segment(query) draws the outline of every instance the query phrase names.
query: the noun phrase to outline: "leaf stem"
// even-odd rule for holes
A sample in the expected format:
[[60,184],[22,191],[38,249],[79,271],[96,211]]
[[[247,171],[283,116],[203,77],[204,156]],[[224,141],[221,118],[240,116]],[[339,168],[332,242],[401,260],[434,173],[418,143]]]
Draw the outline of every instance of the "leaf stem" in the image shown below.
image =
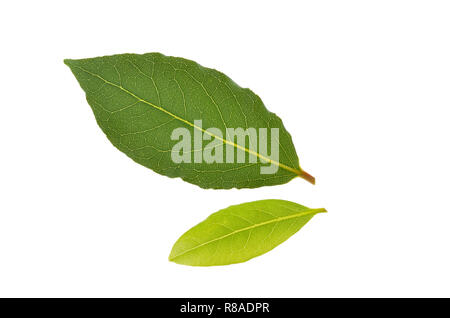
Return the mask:
[[317,209],[310,209],[310,212],[317,213],[327,213],[328,211],[324,208],[319,208]]
[[314,177],[305,171],[301,170],[300,171],[298,174],[298,176],[309,182],[314,185],[315,183],[315,177]]

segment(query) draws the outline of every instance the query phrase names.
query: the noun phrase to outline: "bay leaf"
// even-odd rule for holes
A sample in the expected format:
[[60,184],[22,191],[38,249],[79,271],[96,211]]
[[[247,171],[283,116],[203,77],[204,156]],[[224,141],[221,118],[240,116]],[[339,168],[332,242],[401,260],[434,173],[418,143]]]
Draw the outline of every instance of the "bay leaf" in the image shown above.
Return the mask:
[[179,264],[195,266],[204,266],[225,265],[244,262],[271,250],[286,240],[300,229],[316,214],[326,212],[324,208],[312,209],[290,201],[272,199],[245,203],[228,207],[211,215],[205,220],[192,228],[180,237],[174,245],[170,254],[169,260]]
[[[299,167],[299,160],[290,136],[279,117],[267,110],[259,97],[251,91],[240,87],[224,74],[216,70],[203,67],[196,63],[187,59],[165,56],[158,53],[141,54],[124,54],[76,60],[67,59],[63,62],[68,65],[86,94],[87,100],[92,109],[98,124],[112,144],[136,162],[168,177],[179,177],[188,182],[204,188],[226,189],[231,188],[253,188],[262,186],[283,184],[298,176],[303,178],[314,184],[314,178]],[[251,129],[266,130],[267,140],[273,138],[278,144],[278,159],[260,145],[256,148],[240,144],[234,135],[228,134],[227,128],[247,130]],[[190,138],[188,145],[179,151],[184,161],[178,162],[173,159],[176,144],[183,139],[181,135],[174,140],[174,133],[179,128],[184,128]],[[263,172],[264,167],[272,166],[272,173]],[[272,129],[277,129],[278,136],[271,135]],[[244,160],[238,161],[240,155],[244,156]],[[230,161],[227,156],[231,148]]]

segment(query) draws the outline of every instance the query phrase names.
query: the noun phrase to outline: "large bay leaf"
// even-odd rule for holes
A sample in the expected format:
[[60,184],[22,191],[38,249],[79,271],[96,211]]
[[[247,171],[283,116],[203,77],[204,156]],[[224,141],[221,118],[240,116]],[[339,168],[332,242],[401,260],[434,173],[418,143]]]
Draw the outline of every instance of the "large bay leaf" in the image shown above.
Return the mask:
[[269,251],[286,240],[301,228],[317,213],[326,212],[326,209],[311,209],[292,202],[281,200],[262,200],[231,206],[212,214],[205,220],[192,228],[182,235],[174,245],[168,260],[181,264],[195,266],[205,266],[224,265],[243,262]]
[[[268,185],[284,184],[298,175],[314,184],[314,178],[302,170],[290,135],[285,128],[280,118],[266,109],[260,98],[251,91],[240,87],[225,75],[215,70],[203,67],[192,61],[181,58],[170,57],[157,53],[142,54],[125,54],[77,60],[65,60],[85,92],[87,100],[93,110],[97,122],[110,141],[119,149],[135,161],[161,174],[171,177],[180,177],[184,180],[204,188],[253,188]],[[271,151],[262,152],[260,147],[255,151],[245,145],[239,145],[236,140],[227,135],[226,128],[253,128],[257,129],[266,128],[270,134],[270,128],[279,128],[279,156],[276,161],[267,154]],[[223,163],[195,162],[194,155],[201,153],[203,148],[212,141],[219,142],[213,147],[231,147],[247,156],[245,162]],[[200,144],[195,144],[193,137],[190,147],[192,156],[191,162],[175,163],[170,156],[177,141],[171,138],[173,131],[181,127],[186,128],[192,137],[199,132],[206,137]],[[260,167],[270,165],[276,167],[276,173],[262,175]],[[209,128],[217,128],[223,133],[222,137],[206,130]],[[196,124],[201,119],[201,126]],[[226,152],[222,150],[224,158]]]

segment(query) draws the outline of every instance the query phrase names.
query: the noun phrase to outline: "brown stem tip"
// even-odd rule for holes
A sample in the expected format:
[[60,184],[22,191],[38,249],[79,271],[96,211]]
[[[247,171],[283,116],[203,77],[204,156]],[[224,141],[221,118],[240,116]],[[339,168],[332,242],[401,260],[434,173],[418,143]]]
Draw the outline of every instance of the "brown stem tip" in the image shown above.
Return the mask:
[[299,177],[300,177],[304,179],[314,185],[315,183],[315,178],[313,176],[306,172],[302,170],[301,170],[299,174],[298,173]]

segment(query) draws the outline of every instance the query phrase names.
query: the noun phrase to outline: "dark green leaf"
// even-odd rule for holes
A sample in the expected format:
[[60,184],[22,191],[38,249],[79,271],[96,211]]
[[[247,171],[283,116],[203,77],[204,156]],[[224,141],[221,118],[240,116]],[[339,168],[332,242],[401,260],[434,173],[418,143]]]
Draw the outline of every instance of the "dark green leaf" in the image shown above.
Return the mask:
[[[113,145],[137,162],[161,174],[171,177],[180,177],[184,180],[204,188],[253,188],[268,185],[284,184],[298,175],[313,183],[315,179],[300,168],[298,158],[290,136],[277,116],[266,109],[260,98],[248,89],[241,88],[225,75],[215,70],[203,67],[196,63],[182,58],[168,57],[155,52],[143,55],[125,54],[78,60],[65,60],[80,84],[92,109],[99,125]],[[268,140],[272,137],[270,128],[279,128],[279,158],[272,156],[269,144],[267,152],[260,147],[251,148],[249,143],[242,144],[227,134],[226,128],[258,129],[267,128]],[[187,151],[181,152],[191,158],[191,162],[175,163],[170,156],[178,140],[172,140],[171,136],[175,129],[184,127],[192,138]],[[209,147],[210,152],[224,160],[223,164],[218,160],[209,163],[202,160],[195,162],[195,156],[200,155],[206,158],[203,151]],[[236,162],[226,163],[226,152],[229,147],[233,151],[232,155],[235,159],[239,151],[245,156],[244,162]],[[261,174],[261,167],[270,165],[277,170],[274,174]],[[199,133],[205,138],[195,145],[193,135]],[[208,128],[218,128],[223,135],[209,131]],[[197,120],[202,120],[202,127],[196,124]],[[220,147],[225,148],[218,152]]]

